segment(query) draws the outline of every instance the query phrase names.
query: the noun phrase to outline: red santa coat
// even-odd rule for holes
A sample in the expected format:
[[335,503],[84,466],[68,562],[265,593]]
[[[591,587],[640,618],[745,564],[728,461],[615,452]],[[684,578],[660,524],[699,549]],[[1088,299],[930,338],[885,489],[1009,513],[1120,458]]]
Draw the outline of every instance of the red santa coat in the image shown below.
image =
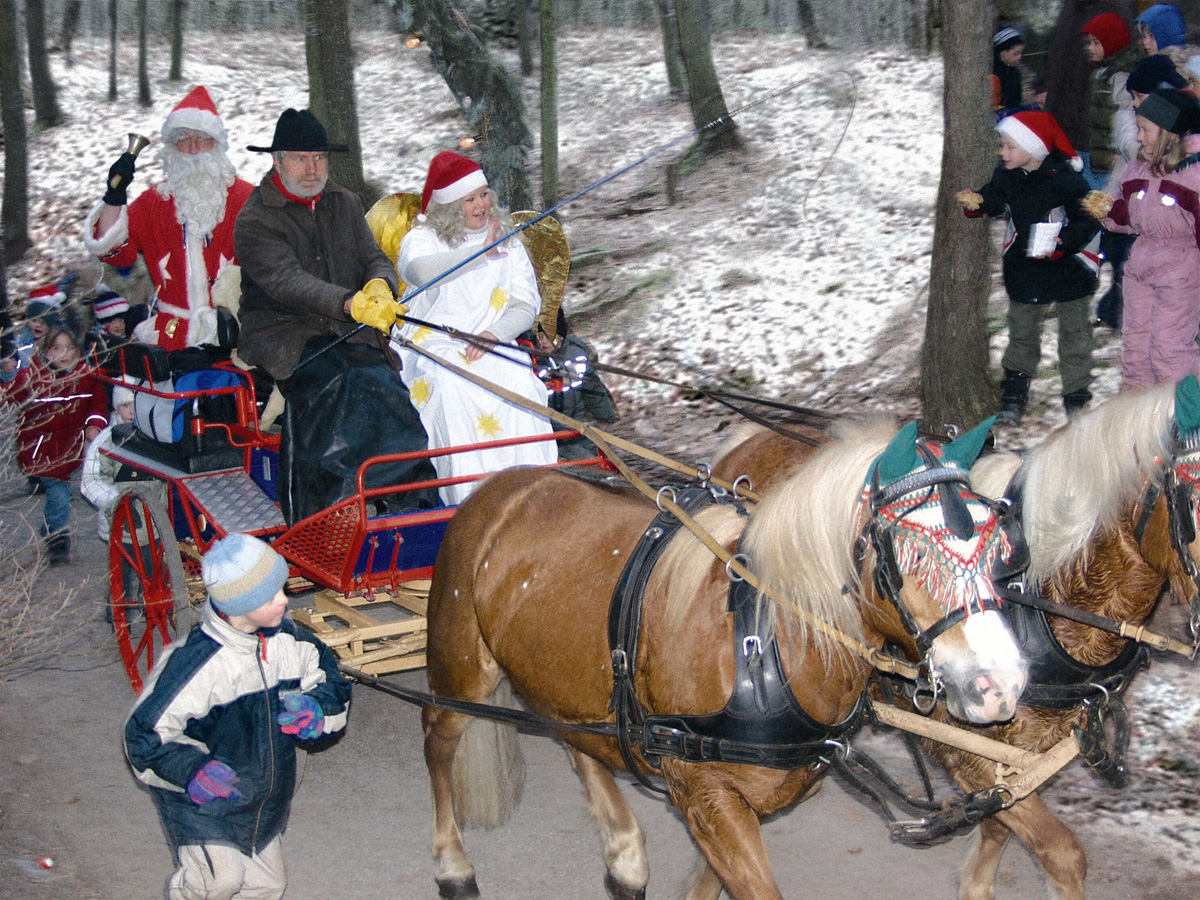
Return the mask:
[[158,298],[157,316],[151,321],[157,344],[169,350],[216,342],[216,318],[212,296],[212,286],[222,272],[236,263],[233,241],[234,222],[254,186],[238,178],[228,191],[224,216],[209,238],[188,233],[177,221],[174,198],[163,197],[157,187],[146,190],[126,207],[122,207],[119,220],[103,236],[93,237],[95,223],[103,207],[101,202],[91,211],[84,229],[85,246],[95,256],[118,269],[132,266],[140,252],[144,258]]
[[92,426],[102,429],[107,425],[108,399],[102,383],[91,375],[92,369],[81,361],[68,373],[58,373],[39,357],[35,357],[30,367],[18,370],[13,381],[2,387],[5,402],[21,405],[17,441],[19,466],[26,475],[67,480],[80,465],[85,444],[85,430]]

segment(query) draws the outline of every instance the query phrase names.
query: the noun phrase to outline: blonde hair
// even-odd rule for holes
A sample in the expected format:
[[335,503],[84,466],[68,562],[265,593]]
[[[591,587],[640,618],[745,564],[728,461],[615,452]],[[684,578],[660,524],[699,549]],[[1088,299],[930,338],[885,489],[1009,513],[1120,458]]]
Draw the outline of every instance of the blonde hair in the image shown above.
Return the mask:
[[1147,161],[1155,175],[1160,177],[1175,171],[1183,160],[1188,154],[1185,150],[1182,138],[1178,135],[1158,125],[1160,132],[1158,138],[1150,152],[1150,157]]
[[[457,247],[466,240],[464,197],[449,203],[441,204],[430,201],[426,210],[427,226],[432,228],[439,239],[450,247]],[[487,222],[498,221],[505,232],[511,231],[514,227],[507,207],[503,206],[494,190],[489,187],[486,195],[492,200]]]

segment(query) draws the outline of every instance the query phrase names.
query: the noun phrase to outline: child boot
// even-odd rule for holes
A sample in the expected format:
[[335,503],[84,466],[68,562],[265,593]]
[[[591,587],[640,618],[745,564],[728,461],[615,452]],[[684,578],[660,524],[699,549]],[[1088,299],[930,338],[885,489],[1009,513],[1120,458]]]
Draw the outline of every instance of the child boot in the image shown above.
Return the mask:
[[1004,369],[1005,375],[1001,382],[1002,395],[1001,400],[1001,408],[997,417],[997,422],[1012,425],[1019,425],[1024,415],[1027,403],[1031,376],[1014,370]]
[[50,536],[46,539],[47,556],[49,565],[53,567],[70,564],[70,538],[68,533],[58,533]]
[[1072,420],[1085,409],[1088,403],[1092,399],[1092,395],[1088,389],[1085,388],[1063,395],[1063,403],[1069,421]]

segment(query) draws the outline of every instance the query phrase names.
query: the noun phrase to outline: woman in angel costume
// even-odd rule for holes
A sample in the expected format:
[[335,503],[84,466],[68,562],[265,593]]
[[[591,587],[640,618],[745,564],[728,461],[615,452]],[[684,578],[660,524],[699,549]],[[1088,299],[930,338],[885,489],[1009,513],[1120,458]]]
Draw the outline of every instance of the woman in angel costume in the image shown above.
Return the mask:
[[[534,268],[520,240],[510,240],[473,259],[431,287],[411,297],[409,315],[479,337],[473,343],[424,326],[407,323],[401,333],[419,348],[545,407],[546,391],[525,354],[490,345],[507,344],[533,325],[541,304]],[[512,223],[476,162],[446,150],[431,160],[417,224],[402,239],[397,261],[398,274],[410,291],[458,265],[512,229]],[[410,348],[401,347],[402,376],[435,449],[552,433],[550,420],[530,412],[477,385]],[[554,440],[458,452],[432,460],[441,478],[473,475],[518,465],[548,465],[558,459]],[[448,505],[462,503],[478,482],[465,482],[440,488],[441,499]]]

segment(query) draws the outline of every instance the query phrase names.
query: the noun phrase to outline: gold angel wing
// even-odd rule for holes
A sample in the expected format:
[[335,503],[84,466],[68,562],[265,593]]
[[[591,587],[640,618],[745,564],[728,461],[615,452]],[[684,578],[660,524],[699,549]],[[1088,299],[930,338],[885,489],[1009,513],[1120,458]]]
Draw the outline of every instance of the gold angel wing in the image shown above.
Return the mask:
[[[570,265],[570,249],[561,225],[555,218],[547,216],[532,226],[523,230],[520,235],[534,267],[542,302],[541,311],[537,319],[542,331],[552,339],[556,337],[557,313],[561,305],[567,282]],[[519,226],[535,218],[540,213],[526,210],[511,213],[515,225]]]
[[[411,228],[420,212],[421,200],[420,194],[399,192],[383,197],[374,204],[365,217],[378,244],[392,262],[396,263],[401,241],[404,236]],[[401,296],[406,287],[402,282],[399,289]]]

